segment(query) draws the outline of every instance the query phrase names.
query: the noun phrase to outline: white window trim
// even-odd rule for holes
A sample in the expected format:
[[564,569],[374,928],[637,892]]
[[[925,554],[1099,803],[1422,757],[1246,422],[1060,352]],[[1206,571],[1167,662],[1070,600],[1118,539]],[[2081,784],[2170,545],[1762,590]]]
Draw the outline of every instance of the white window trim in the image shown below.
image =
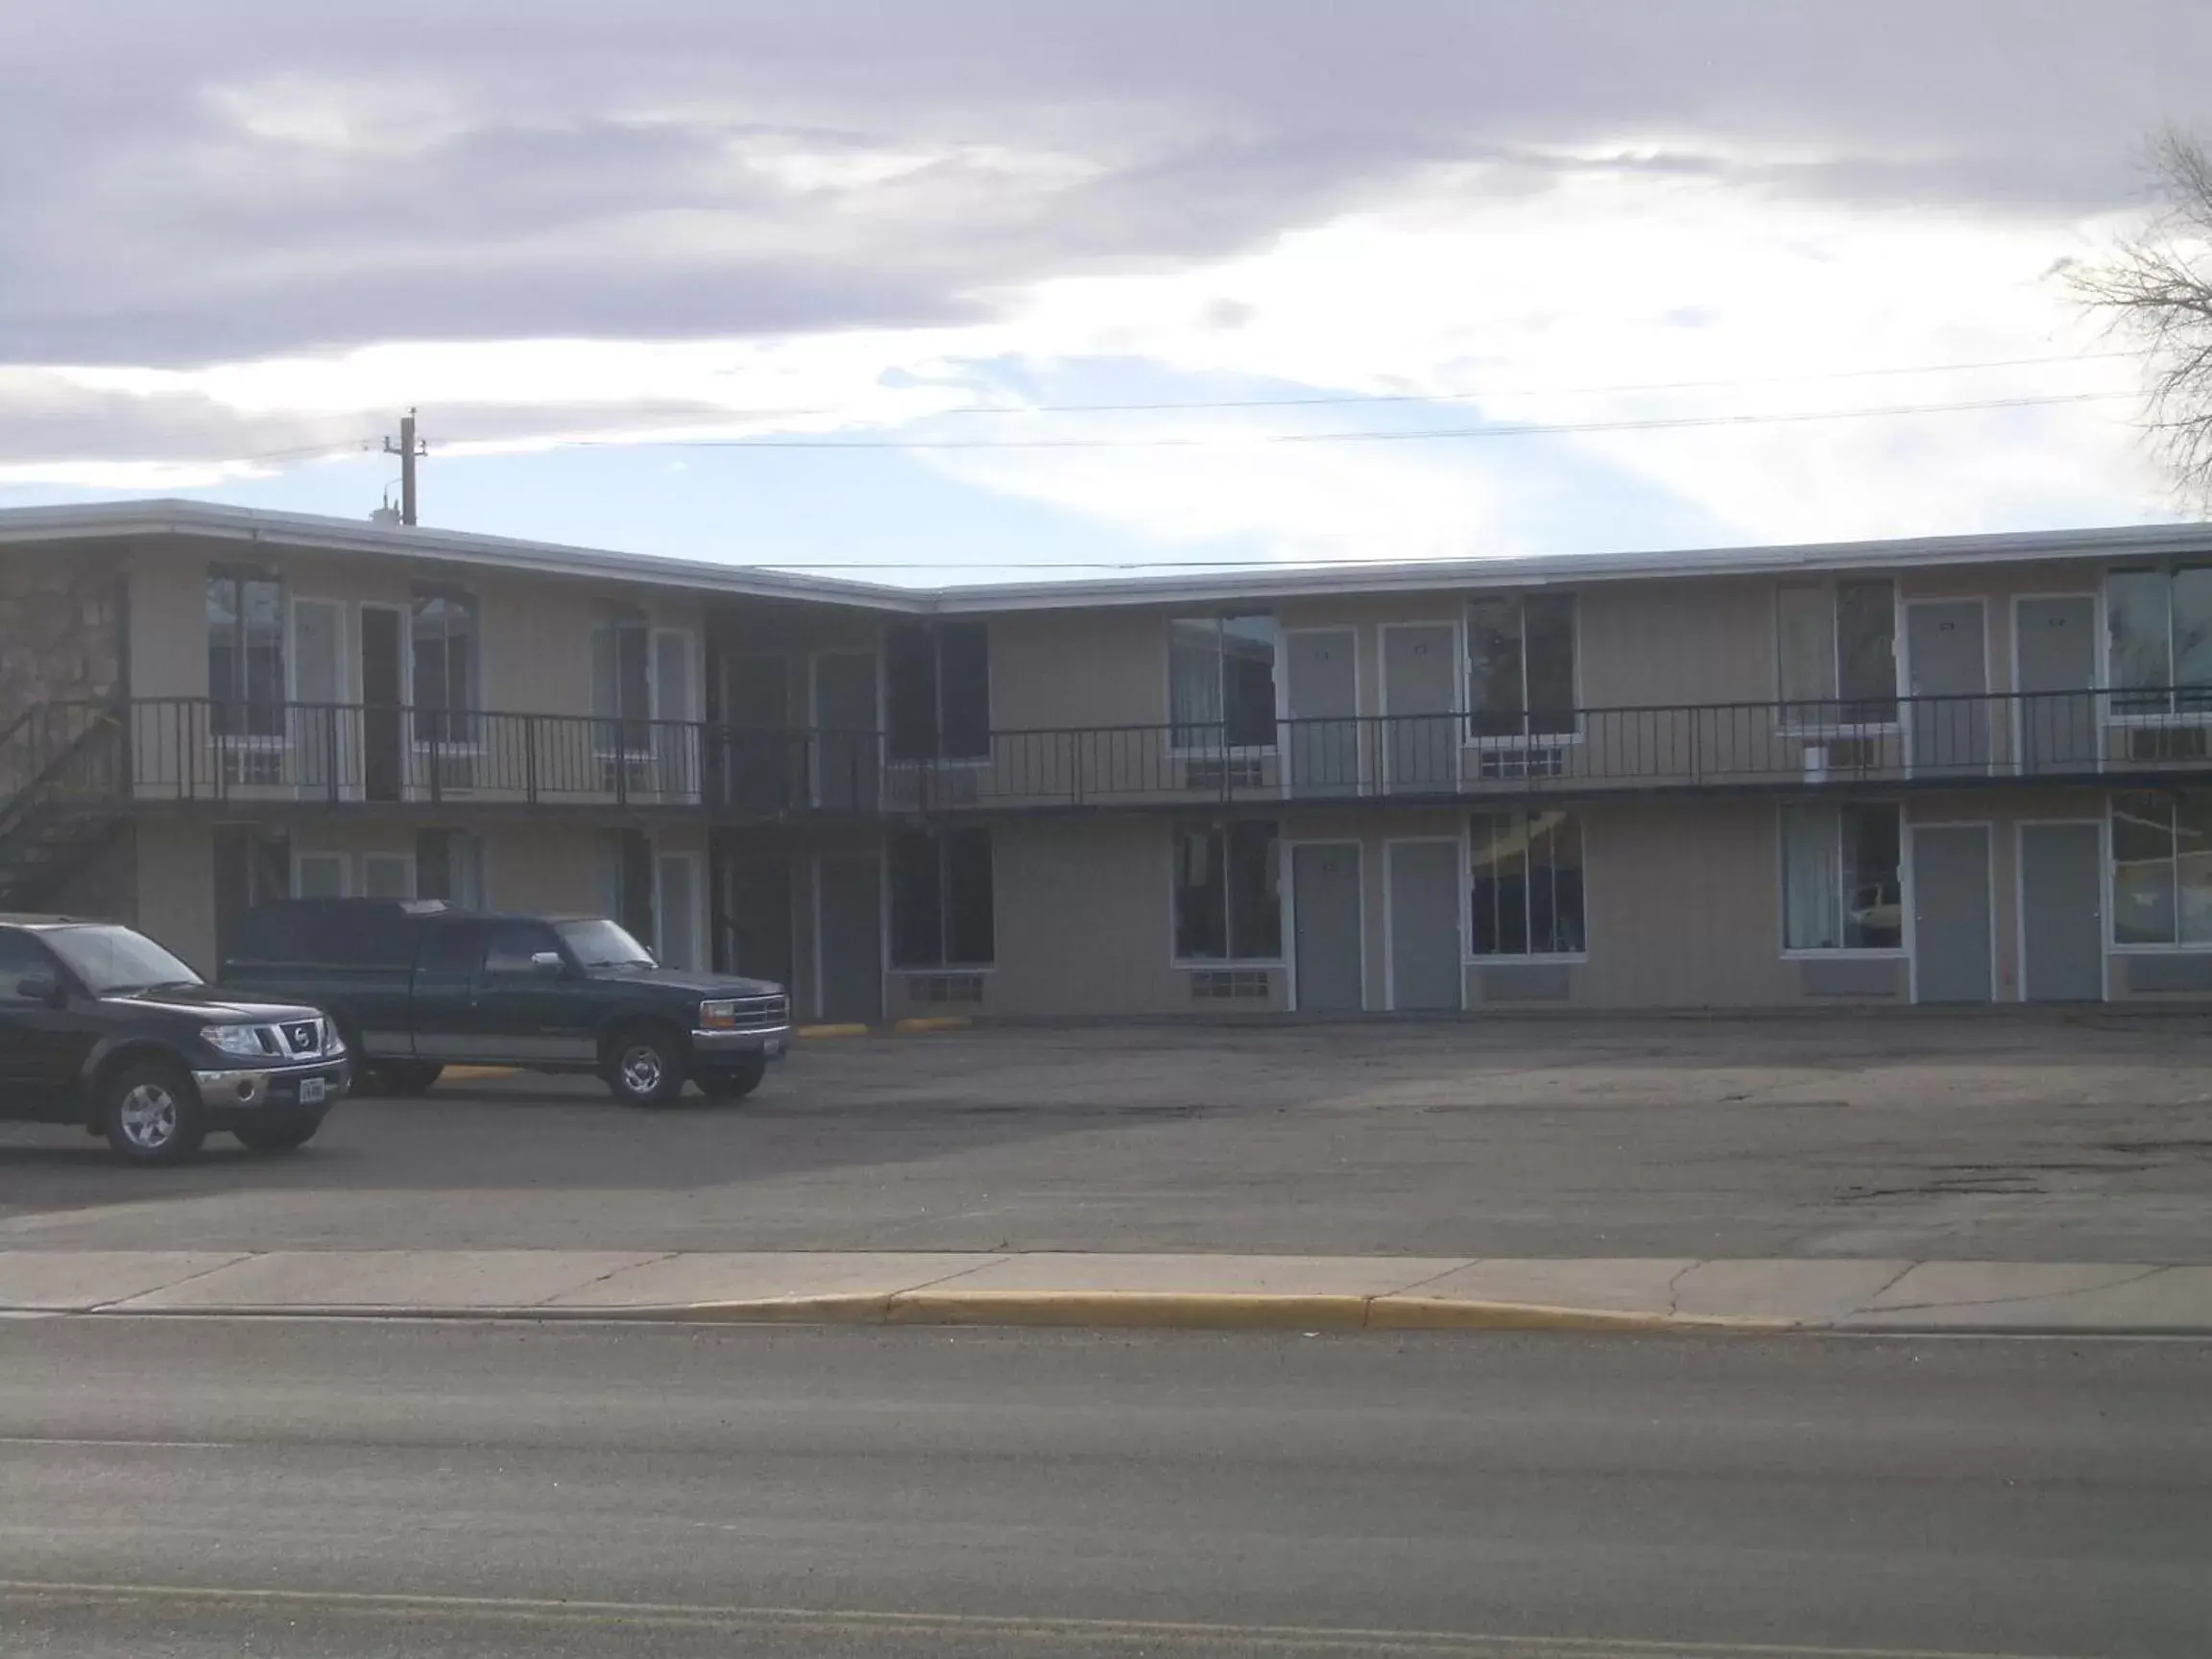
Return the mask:
[[[1169,615],[1163,631],[1163,667],[1168,756],[1176,759],[1238,759],[1273,757],[1279,754],[1282,722],[1286,718],[1286,674],[1283,671],[1285,651],[1284,631],[1274,613],[1218,613],[1208,616]],[[1256,617],[1266,622],[1272,635],[1274,653],[1272,686],[1277,742],[1263,745],[1230,745],[1191,748],[1176,744],[1173,687],[1173,627],[1176,622],[1209,620],[1217,624],[1231,617]],[[1225,659],[1217,657],[1222,676],[1226,674]],[[1222,686],[1224,708],[1226,703],[1225,678]]]
[[[2212,953],[2212,941],[2198,943],[2122,942],[2118,939],[2117,877],[2116,840],[2111,830],[2112,796],[2106,795],[2104,815],[2098,821],[2102,826],[2102,850],[2104,862],[2104,942],[2109,954],[2184,956]],[[2178,852],[2170,857],[2176,877],[2176,934],[2179,917]]]
[[1501,805],[1496,807],[1476,806],[1462,815],[1459,841],[1461,850],[1460,864],[1459,929],[1462,943],[1464,968],[1503,965],[1572,965],[1587,963],[1591,955],[1591,862],[1586,817],[1580,817],[1577,805],[1565,805],[1559,809],[1578,816],[1578,831],[1583,838],[1582,887],[1582,916],[1583,950],[1572,952],[1474,953],[1472,826],[1474,815],[1516,810],[1527,813],[1537,808]]
[[[1911,830],[1914,827],[1906,815],[1903,803],[1878,799],[1868,800],[1805,802],[1785,800],[1777,805],[1774,820],[1777,945],[1779,959],[1791,961],[1871,960],[1911,960],[1911,930],[1909,925],[1911,894]],[[1899,855],[1897,879],[1900,898],[1900,944],[1895,947],[1792,947],[1788,945],[1787,867],[1785,814],[1788,806],[1823,804],[1838,812],[1838,873],[1841,876],[1840,815],[1843,806],[1893,805],[1898,814]]]
[[[1845,702],[1840,691],[1841,676],[1839,613],[1837,606],[1838,579],[1776,583],[1768,612],[1773,640],[1773,664],[1777,736],[1795,738],[1869,738],[1902,734],[1903,727],[1901,709],[1907,684],[1904,675],[1905,599],[1898,577],[1860,579],[1887,581],[1891,589],[1892,700],[1900,705],[1900,718],[1880,722],[1844,722],[1822,724],[1799,724],[1784,718],[1784,710],[1809,701]],[[1816,700],[1788,699],[1783,694],[1782,647],[1779,613],[1782,591],[1791,589],[1818,589],[1827,595],[1830,602],[1829,636],[1832,681],[1838,688],[1836,696]]]
[[2142,694],[2139,689],[2120,687],[2111,681],[2111,658],[2114,644],[2110,631],[2109,582],[2117,574],[2155,573],[2168,580],[2167,689],[2171,693],[2175,660],[2171,583],[2177,570],[2195,568],[2212,569],[2212,563],[2183,563],[2150,565],[2106,566],[2095,597],[2100,645],[2096,665],[2104,725],[2113,728],[2182,728],[2212,725],[2212,709],[2136,713],[2124,712],[2117,707],[2122,698]]
[[[1472,630],[1467,621],[1467,611],[1477,599],[1504,596],[1524,601],[1530,593],[1556,593],[1551,589],[1496,590],[1469,593],[1461,603],[1455,633],[1459,646],[1457,684],[1454,701],[1464,706],[1459,715],[1460,745],[1469,750],[1523,753],[1581,743],[1585,740],[1584,651],[1580,635],[1581,612],[1578,590],[1567,590],[1572,605],[1574,731],[1567,733],[1476,736],[1471,728],[1479,711],[1472,705]],[[1527,719],[1528,652],[1524,610],[1521,644],[1522,677],[1521,695]]]
[[1285,940],[1284,948],[1273,957],[1188,958],[1175,953],[1177,911],[1176,852],[1178,835],[1186,826],[1169,819],[1166,844],[1166,891],[1170,967],[1177,971],[1288,969],[1289,950],[1284,913],[1287,904],[1283,896],[1284,880],[1281,854],[1283,840],[1279,827],[1276,845],[1279,926],[1279,936]]
[[[422,709],[413,703],[415,593],[405,607],[392,607],[400,613],[404,659],[402,684],[407,700],[405,705],[409,741],[417,754],[480,758],[488,752],[490,716],[484,707],[485,657],[485,607],[479,591],[457,584],[445,584],[468,600],[475,625],[472,635],[470,704],[457,709]],[[464,715],[473,723],[479,734],[473,742],[426,739],[420,734],[417,722],[424,714],[449,713]]]
[[[284,654],[284,684],[282,730],[276,733],[220,733],[212,732],[212,707],[221,701],[211,685],[207,686],[209,739],[217,753],[288,755],[292,747],[291,709],[298,702],[293,580],[283,571],[271,567],[267,574],[279,588],[278,633]],[[203,668],[207,648],[207,634],[204,608],[204,579],[223,564],[221,560],[203,569],[202,607],[200,630]],[[280,780],[276,784],[240,784],[231,787],[257,788],[293,787],[291,780]],[[249,566],[232,565],[233,572],[241,572]]]

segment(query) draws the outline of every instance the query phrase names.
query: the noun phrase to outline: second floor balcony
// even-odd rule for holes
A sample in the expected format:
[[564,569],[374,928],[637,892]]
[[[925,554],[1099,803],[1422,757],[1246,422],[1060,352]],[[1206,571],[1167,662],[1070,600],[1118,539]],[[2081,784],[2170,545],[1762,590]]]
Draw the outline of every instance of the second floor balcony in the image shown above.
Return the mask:
[[0,737],[0,804],[29,789],[135,810],[188,806],[684,813],[733,823],[992,812],[1011,814],[1342,803],[1420,805],[1515,798],[1569,799],[1704,792],[1791,792],[2070,783],[2167,784],[2212,777],[2212,686],[1898,698],[1881,705],[1768,702],[1577,709],[1524,717],[1516,730],[1463,712],[1276,720],[1260,733],[1191,723],[995,731],[974,755],[903,759],[883,732],[746,728],[700,722],[336,704],[156,699],[41,706]]

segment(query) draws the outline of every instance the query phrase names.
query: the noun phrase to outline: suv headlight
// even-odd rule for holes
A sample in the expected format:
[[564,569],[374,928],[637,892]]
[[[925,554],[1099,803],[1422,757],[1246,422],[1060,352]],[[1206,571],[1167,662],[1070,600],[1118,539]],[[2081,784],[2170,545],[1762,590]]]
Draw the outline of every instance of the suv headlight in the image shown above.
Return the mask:
[[724,1030],[734,1029],[736,1025],[736,1003],[733,1000],[711,1000],[701,1002],[699,1013],[700,1028],[708,1030]]
[[267,1057],[257,1030],[250,1024],[210,1025],[202,1030],[201,1038],[209,1047],[228,1055],[259,1059]]

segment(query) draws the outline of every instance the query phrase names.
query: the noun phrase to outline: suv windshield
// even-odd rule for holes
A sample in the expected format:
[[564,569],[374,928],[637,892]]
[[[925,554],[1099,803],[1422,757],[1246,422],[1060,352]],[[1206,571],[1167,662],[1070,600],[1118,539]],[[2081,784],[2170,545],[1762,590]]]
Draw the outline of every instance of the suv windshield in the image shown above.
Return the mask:
[[193,986],[203,982],[190,967],[157,944],[129,928],[115,926],[87,926],[55,929],[44,933],[44,942],[76,974],[93,995],[103,996],[159,987]]
[[611,920],[597,919],[557,924],[556,931],[576,961],[587,969],[615,967],[652,968],[656,965],[651,953],[622,927]]

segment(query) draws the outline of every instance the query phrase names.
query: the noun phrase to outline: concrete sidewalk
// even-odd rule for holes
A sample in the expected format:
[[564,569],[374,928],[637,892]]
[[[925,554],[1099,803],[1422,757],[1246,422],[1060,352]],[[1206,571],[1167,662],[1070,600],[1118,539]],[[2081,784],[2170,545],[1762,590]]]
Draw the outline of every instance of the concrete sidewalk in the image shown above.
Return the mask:
[[2199,1265],[2023,1263],[1848,1260],[1521,1260],[1321,1256],[815,1252],[398,1251],[254,1252],[0,1251],[0,1310],[10,1314],[369,1316],[968,1325],[1412,1331],[1506,1329],[2161,1334],[2212,1336],[2212,1267]]

